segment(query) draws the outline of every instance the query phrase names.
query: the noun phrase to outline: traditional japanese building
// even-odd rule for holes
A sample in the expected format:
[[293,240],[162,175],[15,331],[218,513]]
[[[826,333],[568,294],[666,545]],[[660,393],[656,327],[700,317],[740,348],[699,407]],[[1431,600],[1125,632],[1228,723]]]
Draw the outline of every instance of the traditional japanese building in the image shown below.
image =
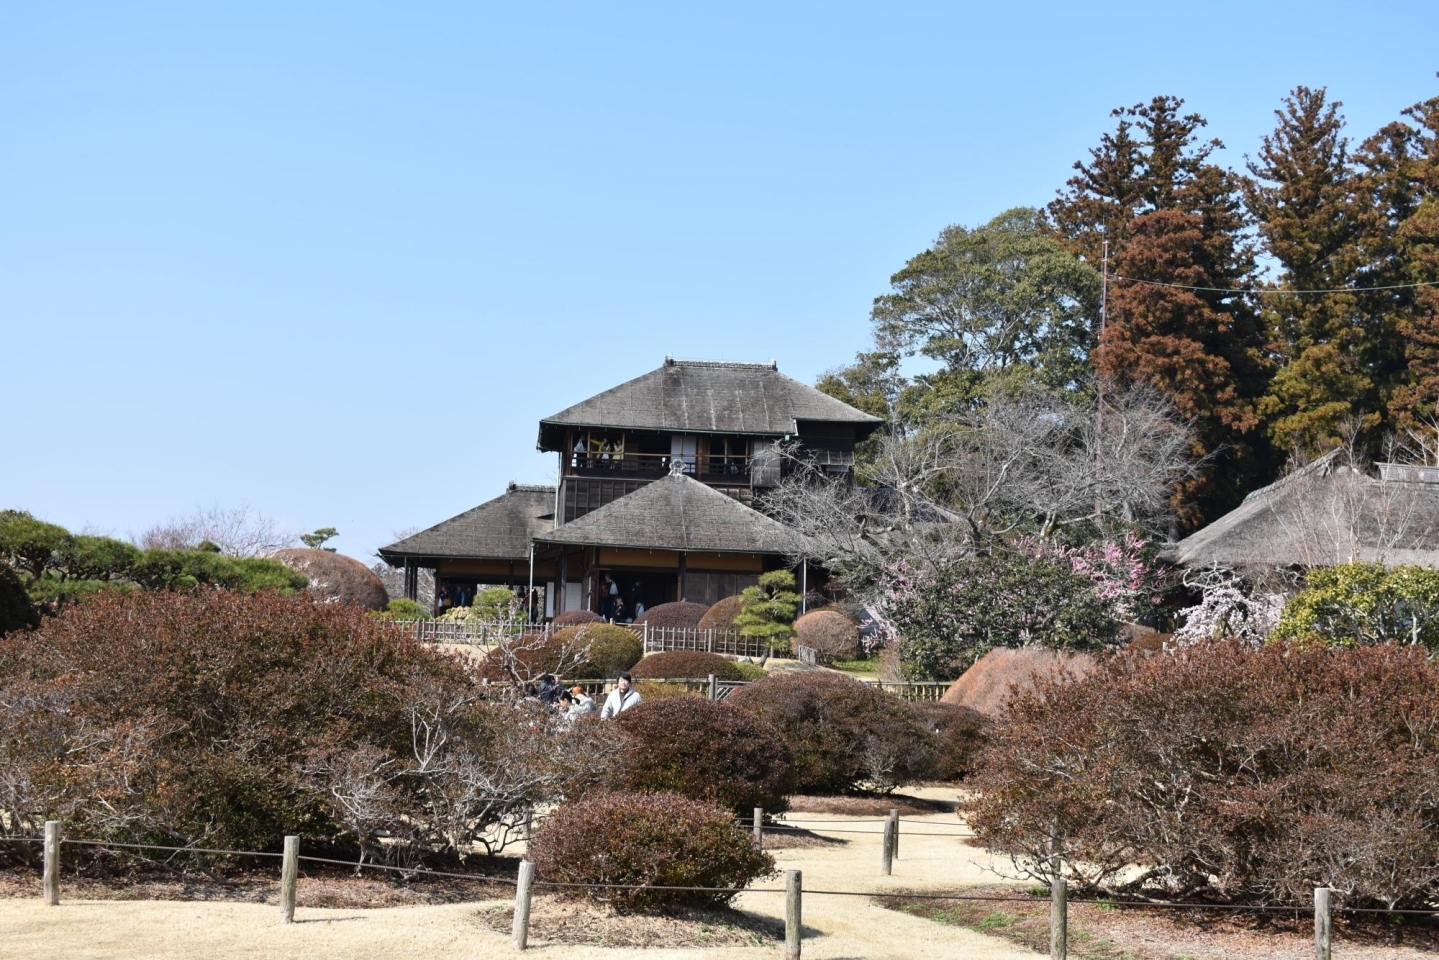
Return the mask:
[[504,495],[379,551],[387,563],[409,569],[434,568],[439,592],[455,603],[484,585],[536,586],[545,592],[547,615],[577,608],[595,608],[605,577],[615,581],[631,610],[636,596],[647,606],[680,598],[710,604],[758,580],[759,573],[787,565],[789,530],[763,512],[764,492],[778,485],[787,468],[780,446],[839,477],[852,477],[855,445],[875,431],[883,421],[780,373],[776,364],[667,360],[661,367],[540,420],[538,449],[557,454],[558,480],[556,487],[511,487]]

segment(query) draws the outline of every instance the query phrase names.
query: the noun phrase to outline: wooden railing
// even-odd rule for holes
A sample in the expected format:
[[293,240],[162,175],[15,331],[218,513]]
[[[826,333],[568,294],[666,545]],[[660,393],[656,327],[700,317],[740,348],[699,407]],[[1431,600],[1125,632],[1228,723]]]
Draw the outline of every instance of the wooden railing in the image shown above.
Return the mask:
[[[736,630],[723,630],[671,627],[656,627],[646,624],[641,627],[636,625],[637,631],[642,630],[645,652],[686,651],[707,652],[755,658],[763,658],[772,652],[772,642],[757,638],[744,637]],[[781,650],[775,652],[782,655],[788,651]]]

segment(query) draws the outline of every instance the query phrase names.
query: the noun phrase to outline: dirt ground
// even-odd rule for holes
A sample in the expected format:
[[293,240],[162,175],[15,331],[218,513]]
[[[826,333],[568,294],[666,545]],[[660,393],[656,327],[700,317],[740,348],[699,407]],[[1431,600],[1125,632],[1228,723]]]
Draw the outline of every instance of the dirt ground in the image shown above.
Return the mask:
[[[48,909],[40,903],[38,876],[30,890],[0,887],[0,958],[106,960],[111,958],[337,960],[423,956],[430,960],[517,956],[504,929],[511,898],[476,888],[471,899],[455,902],[437,892],[418,902],[385,891],[386,883],[350,887],[345,901],[335,880],[302,875],[295,925],[278,924],[277,888],[257,878],[238,901],[97,899],[115,892],[62,886],[62,906]],[[870,896],[829,896],[821,891],[945,893],[983,891],[997,896],[1023,896],[1030,884],[1004,879],[1008,865],[954,835],[968,832],[955,812],[919,813],[929,805],[920,802],[902,816],[900,851],[891,877],[880,875],[880,817],[858,812],[793,811],[786,817],[835,842],[772,849],[780,870],[799,869],[803,874],[804,956],[809,960],[1031,960],[1047,951],[1047,903],[875,902]],[[1293,960],[1313,956],[1312,929],[1303,919],[1277,931],[1242,921],[1119,910],[1076,904],[1071,907],[1071,958],[1083,960]],[[774,960],[783,950],[772,938],[783,927],[783,877],[774,877],[735,901],[743,916],[726,931],[673,924],[672,942],[697,946],[646,946],[642,955],[658,960]],[[613,960],[638,954],[638,946],[598,946],[583,942],[592,937],[614,943],[654,943],[669,921],[654,921],[648,931],[616,931],[625,919],[597,920],[537,892],[530,954],[575,960]],[[1401,944],[1377,932],[1348,931],[1339,926],[1335,954],[1350,960],[1436,960],[1439,954],[1426,936]],[[952,787],[912,791],[938,807],[958,797]]]
[[[511,905],[509,900],[353,909],[306,907],[303,877],[295,925],[281,926],[274,903],[84,900],[64,894],[59,908],[42,906],[37,878],[34,897],[0,899],[0,957],[39,960],[110,960],[114,958],[238,960],[259,957],[281,960],[361,960],[413,956],[436,960],[519,956],[504,933],[492,929],[488,914]],[[843,843],[774,850],[779,869],[801,869],[806,890],[870,891],[966,887],[996,883],[990,858],[956,837],[936,836],[904,842],[892,877],[880,877],[880,822],[857,823],[843,816],[815,813],[805,817],[821,835],[831,821]],[[875,906],[866,896],[825,896],[812,891],[804,896],[804,957],[819,960],[906,960],[919,955],[931,960],[1034,960],[1030,950],[984,934]],[[783,949],[775,945],[649,948],[643,954],[652,960],[773,960]],[[634,948],[609,948],[556,943],[532,935],[528,954],[578,960],[611,960],[635,954]],[[764,882],[770,891],[741,894],[735,906],[758,920],[783,921],[784,905],[781,877]],[[936,814],[904,826],[905,833],[960,831],[954,814]]]

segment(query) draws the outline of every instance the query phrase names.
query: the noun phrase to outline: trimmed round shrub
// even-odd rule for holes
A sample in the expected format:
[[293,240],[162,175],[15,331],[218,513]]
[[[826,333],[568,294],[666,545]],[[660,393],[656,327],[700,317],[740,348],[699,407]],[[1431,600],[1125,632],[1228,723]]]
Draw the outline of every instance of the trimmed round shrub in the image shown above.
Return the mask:
[[674,683],[652,680],[635,680],[634,688],[646,702],[678,697],[704,698],[706,694],[682,683]]
[[794,781],[789,751],[772,725],[748,713],[697,697],[676,697],[643,703],[619,715],[619,726],[634,742],[621,781],[625,788],[636,791],[668,791],[713,803],[748,816],[757,805],[775,811],[785,809]]
[[796,773],[796,788],[799,793],[830,794],[868,790],[887,792],[902,783],[923,779],[932,768],[935,741],[903,701],[852,678],[828,670],[776,675],[735,690],[726,701],[729,706],[750,712],[774,725],[790,748]]
[[693,800],[674,793],[608,793],[561,805],[543,822],[528,846],[528,855],[542,879],[559,883],[634,884],[638,889],[556,888],[559,895],[605,902],[622,911],[679,906],[726,906],[735,894],[652,889],[685,886],[720,888],[741,888],[775,873],[774,859],[756,849],[745,832],[728,812],[711,803]]
[[737,662],[722,655],[705,652],[689,651],[667,651],[646,656],[630,670],[635,679],[701,679],[713,674],[719,680],[740,681],[748,678]]
[[801,616],[793,623],[797,642],[833,659],[849,659],[854,657],[858,651],[860,634],[858,624],[841,612],[832,608],[812,611]]
[[925,779],[949,781],[964,779],[974,768],[975,759],[984,743],[984,729],[989,720],[984,714],[964,706],[933,701],[911,703],[910,707],[919,723],[935,737],[932,766]]
[[560,650],[569,645],[581,646],[588,645],[587,662],[570,671],[574,679],[602,679],[611,678],[635,665],[643,655],[643,642],[635,632],[622,626],[600,622],[565,628],[552,634],[550,643]]
[[700,620],[698,625],[700,629],[721,631],[738,630],[738,625],[734,623],[734,619],[739,615],[742,609],[743,598],[738,595],[721,599],[709,608]]
[[653,627],[674,628],[697,628],[709,608],[702,604],[681,601],[660,604],[647,610],[634,621],[638,624],[648,624]]
[[554,617],[551,622],[553,626],[558,627],[580,625],[590,623],[601,623],[605,621],[598,614],[588,610],[579,609],[564,612]]
[[271,558],[305,575],[309,581],[308,589],[311,596],[322,603],[349,603],[358,605],[368,610],[384,610],[389,602],[388,593],[382,580],[366,565],[350,557],[324,550],[305,548],[288,548],[277,551]]

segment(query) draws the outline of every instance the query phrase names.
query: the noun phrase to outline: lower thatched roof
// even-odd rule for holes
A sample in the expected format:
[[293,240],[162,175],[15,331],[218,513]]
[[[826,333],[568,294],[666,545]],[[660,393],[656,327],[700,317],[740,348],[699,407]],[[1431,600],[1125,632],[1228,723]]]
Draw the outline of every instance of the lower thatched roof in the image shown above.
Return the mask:
[[590,513],[536,537],[537,543],[646,549],[687,552],[788,554],[794,534],[789,528],[733,498],[687,476],[672,474],[653,482]]
[[1347,464],[1337,450],[1269,486],[1251,493],[1238,508],[1173,546],[1165,557],[1175,563],[1193,568],[1216,566],[1240,570],[1267,567],[1316,567],[1361,560],[1439,567],[1439,484],[1407,479],[1412,472],[1399,465],[1381,465],[1389,479],[1375,478]]
[[429,528],[378,550],[380,556],[392,565],[399,565],[407,558],[453,558],[528,561],[532,537],[552,529],[555,505],[555,488],[551,486],[528,486],[511,483],[504,494]]

